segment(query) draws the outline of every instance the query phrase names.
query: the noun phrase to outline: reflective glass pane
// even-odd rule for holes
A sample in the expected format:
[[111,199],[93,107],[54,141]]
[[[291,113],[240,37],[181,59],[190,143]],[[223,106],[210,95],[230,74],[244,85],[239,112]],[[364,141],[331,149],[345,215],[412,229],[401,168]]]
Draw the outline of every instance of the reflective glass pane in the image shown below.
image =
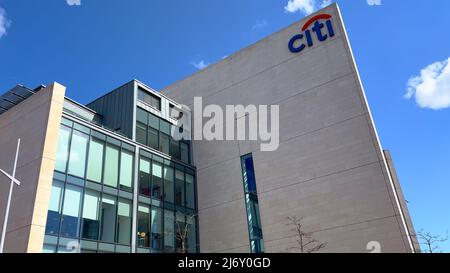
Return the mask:
[[81,204],[82,188],[67,184],[64,195],[63,209],[61,225],[61,236],[70,238],[79,236],[80,216],[80,208]]
[[132,190],[133,172],[133,159],[134,157],[132,153],[126,151],[122,151],[121,154],[120,178],[120,188],[124,190],[130,191]]
[[147,125],[148,121],[148,112],[147,112],[144,110],[138,107],[137,109],[136,116],[136,120],[141,123]]
[[132,225],[131,216],[131,211],[132,204],[131,206],[131,201],[125,200],[119,200],[118,205],[118,209],[117,232],[117,243],[125,245],[130,245],[131,241],[131,223]]
[[175,223],[175,219],[174,212],[169,210],[165,210],[164,213],[164,248],[165,252],[173,252],[175,247],[175,231],[174,227]]
[[162,227],[163,221],[161,209],[154,207],[152,208],[151,219],[151,245],[152,249],[154,249],[158,250],[162,249],[163,230]]
[[116,198],[112,196],[103,195],[101,205],[101,222],[100,241],[106,242],[113,243],[115,235],[116,217]]
[[99,212],[100,198],[100,194],[101,193],[89,190],[86,190],[84,197],[83,207],[82,222],[82,238],[94,240],[98,240],[99,229],[100,223]]
[[194,182],[194,178],[192,175],[188,174],[186,174],[186,206],[190,208],[195,208],[195,193]]
[[52,245],[50,245],[44,244],[42,253],[56,253],[56,246]]
[[151,195],[151,187],[150,183],[151,179],[150,172],[150,161],[144,158],[140,158],[139,171],[139,193],[146,196],[150,197]]
[[105,163],[104,184],[113,187],[117,187],[118,179],[118,175],[119,153],[119,149],[116,147],[107,145],[106,150]]
[[102,172],[103,159],[104,149],[104,143],[101,141],[95,139],[91,139],[89,147],[88,166],[87,175],[87,179],[91,180],[92,181],[100,183],[101,182]]
[[170,142],[170,156],[171,156],[177,159],[180,159],[180,151],[179,142],[172,139]]
[[58,181],[53,181],[49,206],[47,217],[46,229],[45,233],[49,235],[53,235],[57,236],[59,232],[59,227],[60,221],[63,192],[64,184]]
[[148,125],[153,128],[157,130],[159,130],[159,119],[160,121],[159,117],[156,116],[152,114],[149,114],[149,116]]
[[168,154],[169,154],[170,147],[169,140],[169,135],[165,134],[160,132],[160,138],[159,149],[157,149],[163,153]]
[[162,194],[163,190],[162,185],[162,165],[158,163],[154,162],[152,166],[152,198],[158,199],[158,200],[162,199]]
[[189,145],[183,142],[180,142],[180,153],[181,161],[185,163],[189,164]]
[[187,246],[186,247],[189,253],[193,253],[197,252],[196,237],[196,220],[195,216],[191,215],[187,217],[187,225],[186,225],[188,229],[187,232],[187,238],[186,242]]
[[87,146],[89,138],[86,134],[77,131],[73,131],[69,158],[68,171],[69,174],[80,177],[84,177],[85,173]]
[[147,126],[143,124],[138,122],[136,125],[136,142],[140,143],[144,145],[147,145],[146,134]]
[[170,135],[171,134],[170,127],[171,126],[169,122],[166,121],[161,119],[160,122],[160,128],[159,130],[164,133],[168,135]]
[[71,133],[71,129],[67,127],[63,126],[61,126],[59,132],[58,147],[55,166],[55,169],[62,172],[66,172],[67,161],[68,159],[69,144]]
[[175,173],[175,201],[176,205],[180,206],[184,206],[185,205],[184,180],[184,172],[179,170],[176,170]]
[[176,241],[176,252],[179,253],[185,253],[187,252],[186,243],[186,238],[184,237],[184,233],[186,230],[185,214],[178,212],[176,212],[175,233]]
[[158,149],[158,131],[152,128],[148,128],[148,136],[147,140],[148,140],[147,146],[152,147],[150,148]]
[[164,201],[172,203],[174,203],[174,171],[172,167],[165,166],[164,169]]
[[144,247],[149,248],[150,246],[150,210],[149,206],[143,205],[139,205],[138,210],[138,223],[137,228],[138,232],[137,235],[137,239],[138,247]]
[[263,252],[262,241],[262,231],[260,218],[259,211],[258,199],[257,194],[255,173],[252,155],[250,154],[241,157],[242,172],[244,184],[245,196],[245,200],[246,206],[248,227],[250,236],[250,240],[251,250],[253,253],[258,252]]

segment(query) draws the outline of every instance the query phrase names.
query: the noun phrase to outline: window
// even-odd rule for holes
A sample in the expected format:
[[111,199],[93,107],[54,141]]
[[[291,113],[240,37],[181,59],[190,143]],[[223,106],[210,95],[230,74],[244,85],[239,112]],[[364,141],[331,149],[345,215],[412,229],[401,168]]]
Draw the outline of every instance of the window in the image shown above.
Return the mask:
[[165,134],[161,132],[159,134],[160,136],[159,151],[163,152],[161,153],[169,154],[170,145],[169,142],[169,135]]
[[179,142],[172,139],[170,142],[170,156],[171,156],[177,159],[180,159],[180,149]]
[[190,208],[195,208],[195,195],[194,182],[194,178],[192,175],[188,174],[186,174],[186,206]]
[[90,190],[86,190],[84,197],[83,207],[82,222],[82,238],[93,240],[98,240],[99,229],[100,225],[99,212],[100,197],[100,193]]
[[185,216],[183,213],[177,212],[176,213],[175,233],[176,235],[176,252],[179,253],[185,253],[187,252],[186,247],[186,240],[183,244],[181,235],[180,237],[179,235],[183,233],[184,233],[186,226],[185,220]]
[[249,232],[250,246],[252,253],[259,253],[264,252],[263,237],[260,218],[258,201],[256,185],[256,179],[252,155],[249,154],[241,157],[241,162],[245,196],[245,202],[247,214],[247,219]]
[[102,173],[102,169],[104,149],[104,143],[100,141],[95,139],[90,139],[89,149],[88,162],[87,179],[96,182],[101,183]]
[[151,196],[150,183],[150,161],[144,158],[140,158],[139,171],[139,193],[146,196],[150,197]]
[[59,131],[58,148],[57,152],[55,169],[62,172],[66,172],[67,161],[68,159],[69,145],[71,133],[71,129],[67,127],[63,126],[61,126]]
[[162,231],[162,224],[163,222],[161,209],[156,207],[152,207],[151,222],[151,245],[152,249],[157,250],[162,250],[162,240],[163,236]]
[[188,228],[187,233],[186,246],[187,252],[192,253],[193,253],[197,252],[196,235],[196,219],[195,215],[191,215],[187,217],[187,223],[186,227]]
[[188,144],[184,142],[180,142],[180,157],[182,162],[189,164],[189,146]]
[[52,245],[44,244],[42,253],[56,253],[56,246]]
[[262,235],[261,225],[259,212],[259,208],[257,196],[253,194],[246,194],[246,199],[248,215],[248,220],[250,231],[250,236],[251,240],[258,240]]
[[120,176],[120,189],[128,191],[132,191],[133,171],[133,161],[134,155],[130,152],[122,150],[121,155]]
[[51,196],[48,212],[47,218],[46,229],[45,233],[49,235],[53,235],[57,236],[59,232],[60,218],[61,214],[62,196],[64,185],[62,182],[56,181],[54,180],[52,185]]
[[80,212],[81,200],[82,192],[82,188],[67,184],[65,189],[63,209],[61,224],[61,237],[67,237],[71,238],[75,237],[79,237]]
[[114,243],[115,234],[116,218],[116,198],[112,196],[103,195],[101,205],[101,223],[100,240],[104,242]]
[[147,206],[143,205],[139,205],[138,210],[138,218],[137,231],[138,229],[137,236],[137,241],[138,247],[142,247],[149,248],[150,246],[150,208]]
[[80,177],[84,177],[85,173],[87,146],[89,137],[85,134],[74,130],[72,136],[69,160],[68,171],[69,174]]
[[138,93],[138,99],[153,107],[158,110],[161,110],[161,100],[159,97],[148,92],[143,90],[142,88],[139,88]]
[[[138,246],[150,248],[152,235],[152,229],[151,225],[152,213],[149,206],[144,212],[140,205],[137,209],[137,228],[133,231],[133,193],[134,183],[138,183],[140,192],[145,192],[150,198],[152,193],[152,176],[155,176],[154,188],[158,188],[158,199],[163,197],[164,172],[163,165],[157,164],[152,174],[152,159],[139,158],[139,162],[136,162],[134,146],[126,143],[76,123],[71,122],[72,129],[61,124],[58,145],[57,156],[45,229],[46,240],[42,246],[44,251],[61,252],[73,252],[74,245],[67,246],[69,242],[77,242],[82,244],[81,252],[97,251],[104,252],[130,252],[132,234],[139,231],[144,234],[144,241]],[[159,232],[160,244],[163,249],[163,213],[154,211],[155,216],[160,214],[159,221],[160,228],[154,227],[155,235]],[[135,180],[134,171],[136,167],[139,172],[139,181]],[[144,202],[148,202],[149,198],[144,198]]]
[[162,190],[163,192],[162,185],[162,165],[161,165],[158,163],[153,163],[152,168],[152,198],[159,199],[159,200],[162,199]]
[[119,149],[116,147],[108,145],[106,148],[105,168],[104,179],[104,184],[108,186],[115,187],[117,187],[118,179],[118,175],[119,153]]
[[137,122],[136,127],[136,142],[138,142],[144,145],[147,145],[147,141],[146,136],[147,138],[147,131],[146,133],[147,127],[146,125],[139,122]]
[[175,201],[176,205],[180,206],[184,206],[185,199],[184,198],[184,175],[183,171],[177,170],[175,172]]
[[148,126],[157,130],[160,130],[159,124],[160,120],[160,118],[150,113],[149,112],[148,121]]
[[168,135],[171,135],[171,127],[170,123],[166,122],[168,121],[160,120],[160,126],[159,130],[164,133]]
[[244,180],[244,188],[246,193],[256,193],[256,181],[254,168],[252,156],[243,156],[242,159],[243,172]]
[[158,131],[155,129],[149,127],[148,129],[147,140],[148,141],[147,146],[152,147],[150,148],[158,149]]
[[175,219],[174,212],[169,210],[165,210],[164,213],[164,248],[165,252],[173,252],[175,247],[175,229],[174,231]]
[[172,167],[165,166],[164,169],[164,201],[171,203],[174,203],[174,172]]
[[138,107],[136,113],[136,120],[141,123],[145,125],[149,124],[148,123],[148,112]]
[[132,222],[131,221],[131,201],[125,200],[119,200],[118,204],[118,208],[117,231],[117,238],[116,242],[120,244],[126,245],[130,245],[131,241],[131,226]]

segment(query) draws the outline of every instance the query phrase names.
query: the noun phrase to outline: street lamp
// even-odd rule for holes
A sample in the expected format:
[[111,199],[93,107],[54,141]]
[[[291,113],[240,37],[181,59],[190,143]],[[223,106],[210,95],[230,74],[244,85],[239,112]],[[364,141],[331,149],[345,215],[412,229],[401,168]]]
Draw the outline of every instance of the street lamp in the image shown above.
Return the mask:
[[4,170],[0,169],[0,172],[11,180],[6,210],[5,213],[4,222],[1,236],[0,247],[0,253],[3,253],[4,244],[7,226],[10,206],[14,183],[15,183],[20,186],[20,181],[19,181],[15,178],[17,165],[19,150],[21,141],[19,137],[18,141],[13,170],[13,174],[11,175],[4,171]]

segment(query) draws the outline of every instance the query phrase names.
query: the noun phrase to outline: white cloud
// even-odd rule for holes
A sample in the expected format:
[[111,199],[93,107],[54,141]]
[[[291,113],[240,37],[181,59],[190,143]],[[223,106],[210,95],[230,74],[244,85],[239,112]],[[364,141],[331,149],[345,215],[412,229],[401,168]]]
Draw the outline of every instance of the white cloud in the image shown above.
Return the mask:
[[204,61],[205,60],[201,60],[198,62],[191,62],[191,66],[192,65],[196,68],[200,70],[201,70],[207,67],[209,64]]
[[377,5],[376,6],[382,5],[382,0],[367,0],[367,4],[371,6]]
[[332,3],[332,0],[289,0],[287,4],[284,8],[285,12],[292,13],[299,11],[307,15],[308,15],[314,12],[320,8],[326,7]]
[[265,20],[258,20],[253,26],[252,28],[253,30],[263,28],[267,26],[268,26],[268,22]]
[[81,4],[81,0],[66,0],[67,4],[70,6],[75,6],[73,5],[80,6]]
[[[331,4],[332,4],[333,0],[288,0],[287,4],[284,8],[286,13],[294,13],[298,11],[302,12],[306,15],[308,15],[314,12]],[[368,5],[373,6],[377,6],[382,5],[382,0],[366,0]]]
[[406,100],[414,97],[418,105],[422,108],[428,108],[436,110],[442,109],[450,107],[450,57],[448,59],[440,62],[436,62],[427,66],[426,68],[422,69],[419,76],[414,76],[409,79],[408,84],[407,92],[405,95]]
[[332,4],[332,0],[323,0],[323,1],[320,5],[321,8],[324,8]]
[[12,21],[8,20],[5,9],[4,9],[0,7],[0,38],[7,34],[7,30],[9,27],[11,23],[11,22]]

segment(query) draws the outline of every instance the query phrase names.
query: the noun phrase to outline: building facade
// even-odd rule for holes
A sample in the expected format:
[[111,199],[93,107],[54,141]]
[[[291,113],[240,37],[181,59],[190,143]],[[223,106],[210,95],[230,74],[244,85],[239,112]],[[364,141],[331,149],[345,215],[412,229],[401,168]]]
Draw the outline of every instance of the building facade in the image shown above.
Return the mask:
[[[198,247],[195,176],[196,171],[191,162],[190,142],[184,140],[178,141],[171,137],[171,130],[175,130],[179,113],[176,103],[139,82],[134,80],[96,100],[86,107],[64,97],[65,88],[57,84],[40,90],[31,90],[19,85],[1,98],[3,104],[8,103],[8,94],[21,100],[0,116],[6,127],[2,128],[2,139],[10,145],[20,137],[23,143],[19,161],[18,177],[27,188],[17,187],[12,205],[11,221],[8,227],[6,251],[23,252],[136,252],[140,253],[177,252],[198,252]],[[28,168],[27,158],[42,156],[41,169],[31,176],[22,172],[21,168]],[[34,117],[30,122],[40,121],[34,125],[43,132],[25,132],[28,127],[34,128],[21,114]],[[56,97],[58,101],[44,104],[38,101],[41,97],[50,98]],[[43,115],[36,115],[30,109],[41,104]],[[28,209],[32,213],[30,218],[15,208]],[[42,142],[44,147],[36,147],[30,156],[28,148]],[[23,224],[25,229],[20,235],[13,233]],[[2,194],[6,193],[7,180],[3,179]],[[27,195],[27,205],[22,204],[22,192]],[[21,98],[21,92],[33,94],[25,99]],[[5,156],[3,168],[7,169],[9,160]],[[40,221],[34,225],[28,226],[30,221]],[[21,128],[16,130],[7,126],[14,126]],[[23,241],[17,242],[19,236]]]
[[[236,252],[259,251],[252,239],[262,239],[266,252],[291,252],[297,246],[296,237],[286,217],[302,217],[305,231],[312,232],[316,240],[328,243],[322,252],[369,252],[371,242],[379,243],[382,252],[415,252],[418,248],[414,236],[414,229],[409,218],[406,204],[393,178],[394,167],[390,169],[379,140],[353,56],[338,6],[334,4],[295,23],[203,70],[162,90],[164,94],[194,109],[194,97],[201,97],[204,105],[218,105],[225,109],[227,105],[279,105],[279,148],[272,152],[261,151],[261,141],[193,141],[193,157],[197,170],[200,245],[203,252]],[[255,185],[249,194],[243,187],[242,162],[250,157],[253,164]],[[235,115],[236,122],[248,118],[249,112]],[[249,215],[253,205],[258,203],[259,211]],[[246,229],[252,217],[257,228]],[[202,119],[202,115],[193,113],[193,118]]]
[[[288,217],[302,217],[304,228],[318,240],[327,244],[322,252],[368,252],[374,241],[382,252],[415,252],[419,250],[414,237],[414,231],[390,154],[381,147],[357,70],[338,7],[334,4],[197,73],[158,92],[135,79],[84,106],[66,97],[65,88],[57,83],[33,90],[19,85],[0,97],[0,169],[11,171],[16,142],[19,137],[22,142],[16,178],[23,184],[14,188],[4,252],[131,252],[144,253],[177,252],[290,252],[296,245],[296,235],[287,221]],[[261,151],[261,141],[239,140],[191,140],[194,128],[179,123],[184,116],[192,117],[192,124],[203,123],[203,115],[187,109],[193,108],[195,97],[201,97],[205,105],[279,105],[279,147],[274,151]],[[9,182],[5,177],[0,177],[0,213],[4,216]],[[233,122],[243,121],[249,128],[248,113],[234,116]],[[185,136],[181,141],[175,135]]]

